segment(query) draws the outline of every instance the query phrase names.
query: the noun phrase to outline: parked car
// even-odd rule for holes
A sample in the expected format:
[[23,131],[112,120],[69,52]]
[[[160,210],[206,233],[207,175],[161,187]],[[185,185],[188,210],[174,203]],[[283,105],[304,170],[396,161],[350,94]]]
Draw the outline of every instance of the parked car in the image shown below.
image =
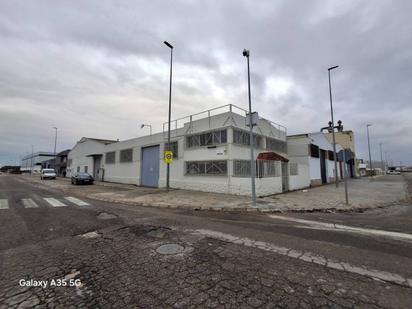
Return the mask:
[[54,169],[42,169],[41,174],[40,172],[40,177],[42,180],[47,179],[56,179],[56,173]]
[[387,174],[395,175],[399,175],[402,173],[400,171],[396,170],[389,170],[388,169]]
[[94,183],[94,179],[93,176],[88,173],[84,172],[80,172],[75,174],[71,177],[71,183],[76,185],[81,184],[92,184]]

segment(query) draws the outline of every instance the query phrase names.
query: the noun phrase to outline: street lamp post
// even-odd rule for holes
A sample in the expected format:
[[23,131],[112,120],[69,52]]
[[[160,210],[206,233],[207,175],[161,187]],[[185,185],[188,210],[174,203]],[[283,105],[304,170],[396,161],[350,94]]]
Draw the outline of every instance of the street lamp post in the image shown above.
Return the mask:
[[56,154],[57,138],[57,132],[58,128],[57,127],[53,127],[54,130],[55,128],[55,135],[54,150],[54,160],[53,167],[55,170],[56,166]]
[[333,108],[332,97],[331,84],[330,71],[339,67],[340,66],[335,66],[328,68],[329,91],[330,99],[331,118],[332,124],[333,147],[334,155],[335,178],[336,185],[337,189],[339,185],[338,175],[337,164],[336,142],[334,127],[334,119]]
[[143,124],[142,123],[141,128],[148,127],[150,128],[150,137],[152,134],[152,126],[149,124]]
[[368,124],[366,125],[367,131],[368,148],[369,154],[369,159],[371,179],[373,176],[372,171],[373,171],[371,155],[370,143],[369,128],[369,127],[373,125],[372,124]]
[[383,143],[382,142],[378,145],[380,146],[380,150],[381,164],[382,172],[385,173],[385,170],[383,158],[382,145]]
[[[172,73],[173,53],[173,47],[169,42],[165,41],[164,42],[165,45],[170,48],[170,72],[169,93],[169,100],[168,121],[168,137],[167,150],[170,151],[170,146],[171,140],[170,142],[171,132],[171,105],[172,85]],[[169,192],[170,184],[170,164],[171,163],[167,162],[166,187]]]
[[256,199],[255,178],[255,174],[254,151],[253,124],[252,118],[251,97],[250,76],[250,71],[249,58],[250,54],[249,50],[244,49],[243,52],[243,56],[247,58],[248,81],[248,90],[249,112],[249,119],[250,141],[250,147],[251,163],[250,161],[251,167],[250,171],[251,173],[251,181],[252,201],[252,205],[256,207]]

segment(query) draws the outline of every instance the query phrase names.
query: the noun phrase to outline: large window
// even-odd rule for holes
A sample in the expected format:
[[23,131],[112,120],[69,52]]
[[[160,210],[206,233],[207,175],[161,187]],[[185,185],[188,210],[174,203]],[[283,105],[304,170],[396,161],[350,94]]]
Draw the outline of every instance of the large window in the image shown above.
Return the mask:
[[120,151],[120,162],[132,162],[133,160],[133,149],[131,148],[129,149],[125,149]]
[[[172,141],[170,144],[170,150],[171,150],[173,154],[173,158],[178,158],[178,141]],[[168,143],[165,143],[164,146],[164,151],[167,151],[168,149]]]
[[212,145],[221,144],[227,143],[227,131],[228,130],[224,129],[223,130],[219,130],[193,135],[187,136],[186,139],[186,147],[189,148],[204,146],[208,146]]
[[114,164],[115,162],[115,156],[116,158],[115,153],[116,155],[115,151],[111,152],[107,152],[105,156],[105,163],[108,164]]
[[[242,130],[237,129],[233,129],[233,143],[243,145],[249,145],[250,147],[250,132]],[[262,146],[262,136],[258,135],[255,133],[253,133],[253,139],[255,148],[261,148]]]
[[227,161],[193,161],[191,162],[186,162],[186,175],[194,175],[209,176],[220,175],[224,176],[227,175]]
[[279,140],[272,138],[267,137],[266,140],[266,148],[267,150],[271,150],[276,152],[287,153],[287,143],[284,141]]
[[233,176],[240,177],[250,177],[251,171],[251,169],[250,160],[233,160]]

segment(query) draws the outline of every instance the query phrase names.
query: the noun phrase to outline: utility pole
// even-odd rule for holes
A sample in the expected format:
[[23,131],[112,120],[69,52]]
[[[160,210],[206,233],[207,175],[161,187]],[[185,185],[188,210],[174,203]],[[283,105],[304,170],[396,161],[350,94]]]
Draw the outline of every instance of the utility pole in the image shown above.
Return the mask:
[[254,148],[253,127],[252,115],[251,100],[250,74],[250,70],[249,59],[250,54],[249,50],[244,49],[243,52],[243,56],[247,58],[248,83],[248,92],[249,110],[250,142],[250,149],[251,163],[250,161],[251,166],[250,170],[251,174],[251,180],[252,206],[256,206],[256,198],[255,179],[256,170],[255,172]]
[[34,146],[32,145],[31,144],[32,150],[30,164],[30,176],[32,176],[33,168],[33,160],[34,150]]
[[381,164],[382,172],[385,173],[385,170],[383,158],[382,145],[383,143],[382,142],[378,145],[380,145],[380,152]]

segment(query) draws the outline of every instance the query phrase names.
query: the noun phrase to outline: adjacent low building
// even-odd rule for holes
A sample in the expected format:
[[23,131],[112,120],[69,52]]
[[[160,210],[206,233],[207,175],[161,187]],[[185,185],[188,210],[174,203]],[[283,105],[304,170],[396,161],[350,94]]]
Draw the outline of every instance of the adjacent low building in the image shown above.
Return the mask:
[[70,151],[70,149],[57,153],[55,158],[47,160],[42,162],[42,168],[50,168],[55,169],[57,175],[61,177],[65,177],[66,176],[67,160],[68,154]]
[[[173,162],[170,166],[170,187],[177,188],[245,195],[250,195],[250,137],[246,119],[247,111],[233,105],[228,105],[174,120],[171,127],[171,143],[170,148],[173,152]],[[167,124],[164,124],[164,132],[123,141],[117,141],[82,138],[68,154],[68,174],[83,171],[91,173],[98,180],[139,185],[151,187],[166,187],[166,166],[163,155],[167,148]],[[254,153],[256,168],[256,191],[258,196],[274,194],[289,190],[289,167],[287,153],[286,128],[267,119],[259,118],[253,129],[254,135]]]

